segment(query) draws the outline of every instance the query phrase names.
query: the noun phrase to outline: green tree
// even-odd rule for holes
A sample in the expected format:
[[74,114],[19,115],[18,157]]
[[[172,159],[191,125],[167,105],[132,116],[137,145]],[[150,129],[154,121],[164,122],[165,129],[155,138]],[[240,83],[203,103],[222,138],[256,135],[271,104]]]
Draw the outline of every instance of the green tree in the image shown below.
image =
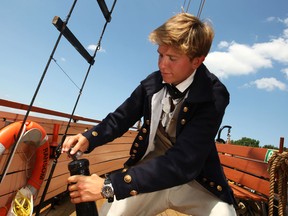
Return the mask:
[[259,140],[257,140],[245,137],[243,137],[239,140],[231,140],[231,143],[237,145],[247,146],[254,147],[259,147],[259,142],[260,144]]
[[264,145],[263,148],[272,149],[277,149],[279,148],[273,145]]

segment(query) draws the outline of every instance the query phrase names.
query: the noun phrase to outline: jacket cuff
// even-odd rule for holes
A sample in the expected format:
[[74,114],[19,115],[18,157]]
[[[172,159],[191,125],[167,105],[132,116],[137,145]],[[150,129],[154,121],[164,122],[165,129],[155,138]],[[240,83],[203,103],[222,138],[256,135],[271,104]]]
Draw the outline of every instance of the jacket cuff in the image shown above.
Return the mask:
[[121,171],[112,173],[110,176],[111,180],[114,190],[115,196],[117,200],[123,199],[131,196],[135,196],[139,194],[139,190],[134,172],[130,169],[125,168]]

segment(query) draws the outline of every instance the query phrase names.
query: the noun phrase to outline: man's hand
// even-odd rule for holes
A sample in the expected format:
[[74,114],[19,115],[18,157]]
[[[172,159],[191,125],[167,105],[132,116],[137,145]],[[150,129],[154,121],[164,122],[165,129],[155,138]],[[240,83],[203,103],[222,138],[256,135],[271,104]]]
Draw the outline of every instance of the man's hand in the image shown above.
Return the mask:
[[85,152],[88,148],[89,146],[89,142],[86,137],[79,133],[79,134],[72,136],[67,136],[65,140],[62,147],[61,153],[67,153],[71,148],[70,154],[72,155],[76,153],[79,149],[81,152]]
[[103,198],[102,194],[102,190],[104,183],[104,179],[95,174],[93,174],[90,176],[75,175],[68,178],[68,184],[70,184],[68,188],[70,192],[70,194],[71,202],[75,204],[82,202],[84,202],[95,201]]

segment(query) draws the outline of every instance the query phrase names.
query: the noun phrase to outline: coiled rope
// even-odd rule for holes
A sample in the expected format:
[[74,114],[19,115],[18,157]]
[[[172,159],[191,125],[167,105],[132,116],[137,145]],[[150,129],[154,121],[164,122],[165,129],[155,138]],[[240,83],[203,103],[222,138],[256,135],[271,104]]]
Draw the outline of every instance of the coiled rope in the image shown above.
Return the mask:
[[279,153],[275,152],[272,156],[269,161],[268,167],[268,171],[270,175],[270,181],[269,202],[268,204],[269,208],[269,216],[273,216],[274,206],[274,194],[276,187],[277,186],[279,198],[278,203],[278,214],[279,216],[283,216],[285,215],[285,211],[287,200],[287,188],[288,166],[288,152]]
[[30,199],[25,195],[20,192],[22,191],[18,191],[16,198],[14,200],[13,209],[13,213],[18,216],[30,216],[33,211],[33,204],[31,204]]

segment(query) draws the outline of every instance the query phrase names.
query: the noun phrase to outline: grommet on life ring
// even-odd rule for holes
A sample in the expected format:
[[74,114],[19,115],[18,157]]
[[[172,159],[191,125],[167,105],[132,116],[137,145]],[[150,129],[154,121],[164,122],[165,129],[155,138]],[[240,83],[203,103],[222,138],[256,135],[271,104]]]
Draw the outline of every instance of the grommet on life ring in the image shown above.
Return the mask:
[[[35,145],[37,147],[36,152],[36,157],[34,167],[30,178],[28,179],[26,187],[29,188],[35,200],[38,191],[43,183],[46,173],[49,161],[50,150],[49,146],[48,137],[43,127],[37,123],[32,121],[27,121],[24,125],[20,139],[19,138],[19,143],[23,143],[22,142]],[[0,157],[4,151],[10,148],[15,142],[22,125],[22,121],[18,122],[15,122],[5,127],[0,130]],[[0,208],[0,212],[5,211],[6,207]]]

